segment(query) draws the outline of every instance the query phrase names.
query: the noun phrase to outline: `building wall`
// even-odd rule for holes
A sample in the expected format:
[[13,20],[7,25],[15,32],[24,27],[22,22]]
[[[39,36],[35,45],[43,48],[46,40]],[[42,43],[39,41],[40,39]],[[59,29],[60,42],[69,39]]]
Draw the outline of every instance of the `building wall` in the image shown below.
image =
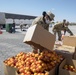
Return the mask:
[[[22,20],[22,19],[26,21],[26,20],[30,20],[29,21],[35,18],[36,18],[36,16],[24,15],[17,14],[5,13],[0,12],[0,24],[12,23],[13,21],[12,20],[16,20],[16,19],[20,21]],[[17,21],[15,21],[15,22],[16,22]]]
[[5,14],[1,12],[0,13],[0,24],[5,24],[6,23],[5,20]]
[[17,14],[5,13],[5,17],[6,19],[10,18],[15,19],[33,19],[37,17],[35,16],[23,15]]

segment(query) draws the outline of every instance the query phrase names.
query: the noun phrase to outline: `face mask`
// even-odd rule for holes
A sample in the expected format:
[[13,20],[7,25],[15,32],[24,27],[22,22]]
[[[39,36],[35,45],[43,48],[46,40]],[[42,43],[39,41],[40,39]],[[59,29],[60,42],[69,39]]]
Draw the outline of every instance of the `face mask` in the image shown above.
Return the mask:
[[50,24],[50,21],[48,20],[45,21],[47,22],[45,23]]

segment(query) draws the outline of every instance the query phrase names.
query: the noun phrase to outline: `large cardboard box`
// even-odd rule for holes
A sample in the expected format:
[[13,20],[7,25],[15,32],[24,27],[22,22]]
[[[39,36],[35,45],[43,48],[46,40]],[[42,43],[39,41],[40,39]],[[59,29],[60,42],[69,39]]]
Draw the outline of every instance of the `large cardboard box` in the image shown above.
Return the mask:
[[71,46],[75,47],[76,45],[76,36],[64,36],[63,45]]
[[70,59],[68,58],[72,58],[75,59],[76,57],[76,37],[74,36],[65,36],[63,41],[63,45],[59,46],[56,48],[55,47],[55,51],[59,54],[62,54],[64,57]]
[[3,61],[4,73],[6,75],[16,75],[17,68],[16,70],[16,68],[5,65],[5,63]]
[[75,67],[76,69],[76,60],[71,59],[70,61],[69,59],[69,61],[65,59],[60,65],[59,68],[59,75],[76,75],[76,73],[62,68],[66,65],[71,65]]
[[40,49],[43,47],[44,48],[49,50],[53,50],[54,45],[55,41],[55,35],[54,35],[46,30],[42,27],[39,25],[34,25],[32,26],[28,29],[24,39],[23,42],[28,44],[31,45],[32,45]]

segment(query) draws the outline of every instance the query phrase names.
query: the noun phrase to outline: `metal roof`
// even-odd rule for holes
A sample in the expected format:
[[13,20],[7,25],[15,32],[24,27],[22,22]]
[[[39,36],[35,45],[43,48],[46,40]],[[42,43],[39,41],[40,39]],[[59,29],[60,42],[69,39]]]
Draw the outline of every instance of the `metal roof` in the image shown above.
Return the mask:
[[33,16],[25,15],[15,14],[9,13],[5,13],[5,18],[9,19],[7,18],[18,19],[33,19],[37,17],[38,16]]

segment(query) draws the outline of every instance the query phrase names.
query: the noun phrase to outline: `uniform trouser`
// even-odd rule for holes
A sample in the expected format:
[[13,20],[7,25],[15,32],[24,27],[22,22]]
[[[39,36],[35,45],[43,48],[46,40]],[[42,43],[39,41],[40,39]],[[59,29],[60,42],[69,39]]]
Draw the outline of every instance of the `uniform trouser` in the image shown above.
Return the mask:
[[58,36],[58,40],[61,41],[61,35],[62,37],[61,32],[62,31],[54,31],[54,35],[56,35],[57,32]]
[[66,30],[69,34],[70,32],[70,35],[73,35],[72,31],[68,28],[65,28],[64,31],[64,35],[66,34]]

